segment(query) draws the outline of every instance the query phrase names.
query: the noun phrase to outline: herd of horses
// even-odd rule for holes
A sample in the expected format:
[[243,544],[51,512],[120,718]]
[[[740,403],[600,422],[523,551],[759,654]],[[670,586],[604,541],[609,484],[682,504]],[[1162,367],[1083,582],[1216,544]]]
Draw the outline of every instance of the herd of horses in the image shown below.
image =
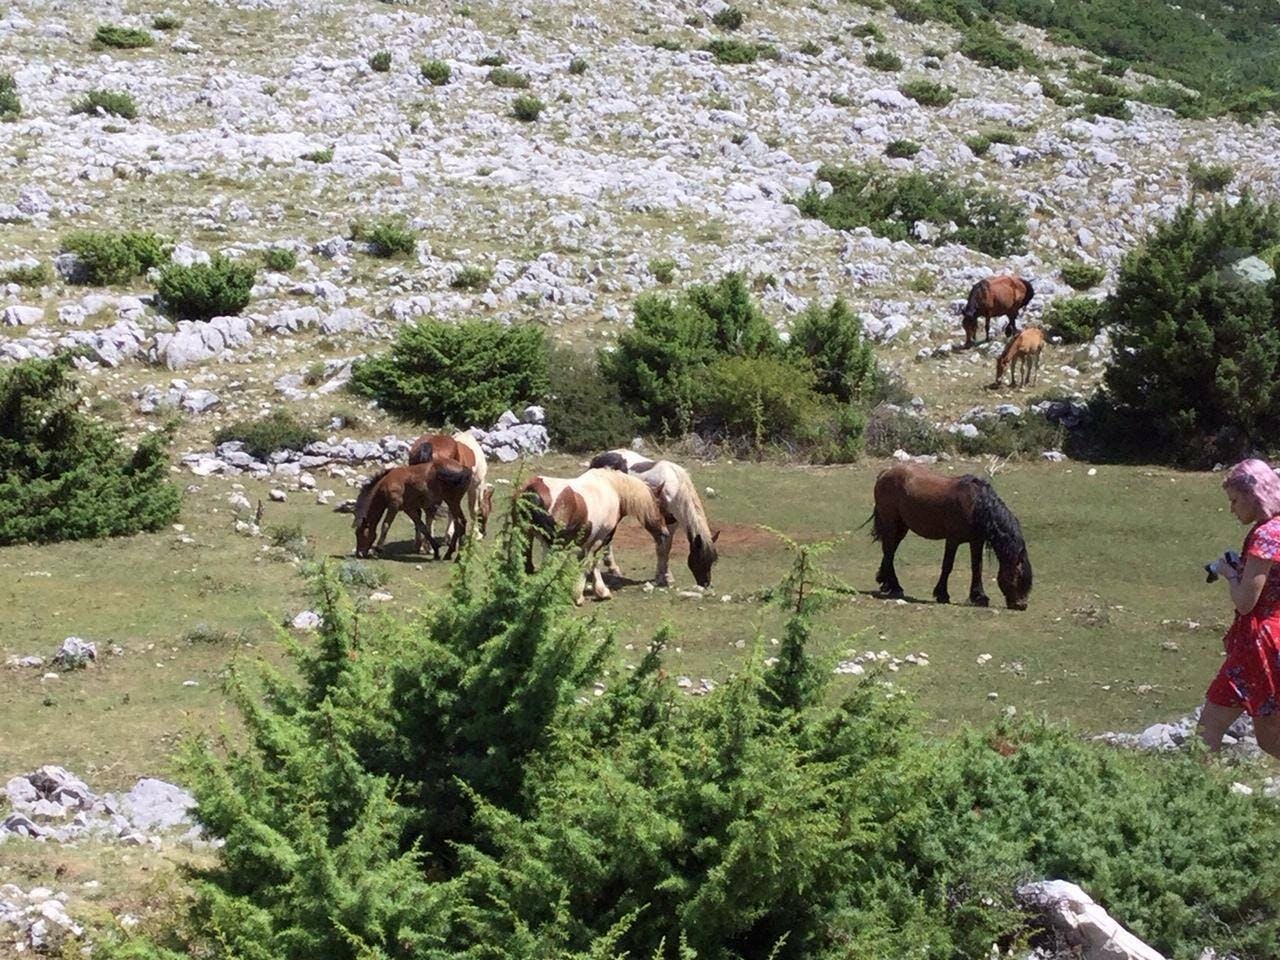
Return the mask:
[[[581,568],[574,594],[575,603],[582,604],[588,576],[598,601],[611,597],[600,567],[620,577],[612,540],[621,522],[631,516],[653,539],[657,561],[654,582],[665,587],[673,582],[669,561],[675,533],[683,530],[689,547],[687,566],[699,587],[710,588],[719,532],[713,532],[690,472],[670,460],[653,460],[631,450],[617,449],[597,455],[578,477],[534,476],[521,486],[513,503],[528,531],[526,567],[535,570],[535,554],[557,544],[576,547]],[[986,479],[971,475],[947,477],[915,463],[901,463],[881,472],[875,481],[872,523],[873,538],[882,546],[882,560],[876,576],[882,597],[897,599],[905,595],[894,566],[895,553],[908,532],[945,543],[941,574],[932,594],[939,603],[950,603],[948,583],[958,549],[967,543],[971,562],[970,603],[988,606],[982,575],[984,553],[991,551],[998,561],[997,583],[1009,609],[1025,610],[1032,587],[1032,569],[1019,523]],[[436,560],[442,556],[432,528],[441,505],[448,513],[444,559],[455,555],[468,530],[482,537],[492,508],[494,487],[486,481],[486,456],[469,432],[422,435],[411,445],[407,464],[385,469],[364,483],[355,505],[356,556],[367,557],[383,549],[391,522],[402,511],[414,522],[417,553],[428,543]],[[997,385],[1008,369],[1012,383],[1020,365],[1023,385],[1036,373],[1045,338],[1039,327],[1016,328],[1017,316],[1035,294],[1031,283],[1015,276],[998,276],[975,283],[961,312],[967,347],[976,344],[978,318],[985,318],[988,341],[992,317],[1005,316],[1008,343],[997,362]]]

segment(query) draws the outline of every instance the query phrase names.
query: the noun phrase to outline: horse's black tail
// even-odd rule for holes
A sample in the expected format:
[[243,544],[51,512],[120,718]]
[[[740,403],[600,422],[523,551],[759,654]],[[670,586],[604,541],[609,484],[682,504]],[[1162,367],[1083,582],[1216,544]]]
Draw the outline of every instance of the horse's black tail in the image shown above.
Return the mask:
[[999,497],[990,483],[984,479],[973,478],[976,490],[971,520],[1002,564],[1022,560],[1022,578],[1027,594],[1031,591],[1032,571],[1020,525],[1015,515]]
[[446,461],[436,464],[436,476],[446,486],[456,488],[470,486],[473,474],[471,468],[453,461]]
[[593,469],[610,468],[625,473],[629,472],[627,461],[621,454],[615,451],[609,451],[596,456],[589,462],[589,468]]
[[434,452],[433,445],[429,442],[424,442],[416,444],[410,449],[408,460],[410,465],[415,465],[430,462],[434,456]]
[[[860,530],[873,522],[876,518],[876,514],[873,508],[872,514],[860,525],[855,529]],[[872,538],[874,542],[879,542],[881,538],[878,525],[874,525],[871,534]]]
[[1023,303],[1024,308],[1028,303],[1029,304],[1035,295],[1035,291],[1034,287],[1030,281],[1024,278],[1023,281],[1026,287],[1026,297]]

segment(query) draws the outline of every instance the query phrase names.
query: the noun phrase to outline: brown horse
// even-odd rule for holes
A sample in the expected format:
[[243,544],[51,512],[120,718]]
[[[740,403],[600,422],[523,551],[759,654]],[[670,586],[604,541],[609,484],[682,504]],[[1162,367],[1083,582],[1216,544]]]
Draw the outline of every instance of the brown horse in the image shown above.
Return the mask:
[[1003,316],[1007,318],[1005,337],[1010,336],[1017,332],[1016,323],[1019,312],[1032,300],[1035,291],[1030,282],[1015,276],[1003,275],[979,280],[971,289],[966,303],[961,312],[963,329],[966,335],[965,347],[973,347],[976,343],[977,324],[979,316],[985,318],[986,339],[990,340],[990,322],[992,317]]
[[[483,450],[469,432],[461,431],[450,436],[442,434],[423,434],[414,441],[409,450],[408,461],[410,465],[432,461],[458,463],[471,469],[472,478],[467,497],[469,511],[477,535],[483,539],[492,507],[493,486],[485,482],[487,463]],[[428,518],[429,528],[434,525],[434,516]]]
[[[442,502],[447,506],[454,527],[444,559],[453,554],[466,531],[466,520],[461,503],[471,483],[471,469],[457,463],[426,463],[388,468],[373,477],[362,487],[355,505],[356,557],[367,557],[383,548],[389,528],[398,512],[403,511],[411,517],[416,529],[415,548],[420,554],[424,540],[430,543],[435,559],[440,559],[439,545],[423,518],[432,516]],[[379,521],[382,521],[380,535],[374,543]]]
[[1037,380],[1041,353],[1045,344],[1045,334],[1043,329],[1038,327],[1026,327],[1008,342],[996,363],[996,378],[993,387],[1000,387],[1006,368],[1010,376],[1010,387],[1014,387],[1019,365],[1022,371],[1021,386],[1025,387],[1030,382],[1034,382],[1033,375]]
[[944,539],[946,543],[940,578],[932,593],[939,603],[949,603],[947,584],[959,545],[967,542],[970,546],[972,577],[969,598],[974,605],[986,606],[990,603],[982,587],[983,546],[991,547],[999,561],[997,581],[1009,608],[1025,611],[1032,586],[1032,570],[1019,523],[987,481],[972,475],[946,477],[915,464],[898,464],[878,474],[874,489],[873,538],[881,543],[884,556],[876,577],[886,597],[901,598],[904,592],[894,569],[894,553],[909,531],[927,539]]

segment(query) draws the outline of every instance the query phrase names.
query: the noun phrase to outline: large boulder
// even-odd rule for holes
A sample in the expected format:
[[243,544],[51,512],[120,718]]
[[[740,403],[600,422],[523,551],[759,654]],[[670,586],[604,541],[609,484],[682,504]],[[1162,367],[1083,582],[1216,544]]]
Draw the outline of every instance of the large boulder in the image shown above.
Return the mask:
[[1237,260],[1224,268],[1221,275],[1224,281],[1239,286],[1261,285],[1273,281],[1276,277],[1276,272],[1270,265],[1257,256],[1247,256]]
[[1124,928],[1076,884],[1061,880],[1047,880],[1025,884],[1017,889],[1017,899],[1026,907],[1038,912],[1077,954],[1083,960],[1167,960],[1163,956]]

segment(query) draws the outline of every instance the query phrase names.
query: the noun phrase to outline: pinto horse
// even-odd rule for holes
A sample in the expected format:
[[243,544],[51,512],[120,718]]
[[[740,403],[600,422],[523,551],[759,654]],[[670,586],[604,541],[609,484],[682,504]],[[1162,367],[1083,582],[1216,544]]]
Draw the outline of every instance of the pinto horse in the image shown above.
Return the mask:
[[1029,383],[1037,379],[1041,353],[1045,344],[1045,334],[1043,329],[1038,327],[1026,327],[1008,342],[996,363],[996,379],[993,387],[1000,386],[1007,368],[1010,376],[1010,387],[1014,387],[1019,365],[1021,365],[1021,386],[1025,387]]
[[1004,275],[979,280],[970,290],[967,301],[961,312],[963,328],[966,336],[964,347],[973,347],[976,343],[977,322],[979,317],[985,318],[986,339],[990,340],[990,323],[992,317],[1003,316],[1007,318],[1005,337],[1010,336],[1017,332],[1016,321],[1019,313],[1032,299],[1035,292],[1031,283],[1019,277],[1008,275]]
[[[471,483],[471,470],[459,463],[432,462],[388,468],[371,478],[361,489],[355,505],[356,557],[367,557],[383,548],[390,525],[400,510],[409,515],[416,528],[415,549],[421,553],[424,540],[430,543],[435,559],[440,559],[439,545],[423,517],[432,517],[442,502],[447,505],[453,527],[445,558],[453,554],[466,531],[466,519],[461,505]],[[374,543],[378,522],[382,521],[380,535]]]
[[982,585],[983,545],[991,547],[999,561],[997,581],[1010,609],[1025,610],[1032,587],[1032,569],[1018,520],[996,494],[990,482],[970,474],[949,478],[915,464],[899,464],[879,473],[874,486],[873,538],[882,544],[883,558],[876,578],[887,598],[901,598],[904,592],[894,569],[894,553],[909,531],[927,539],[943,539],[946,543],[940,578],[932,594],[939,603],[949,603],[947,585],[959,545],[969,543],[972,573],[969,600],[977,606],[990,604]]
[[[656,491],[661,491],[660,500],[668,530],[667,537],[658,543],[656,582],[668,586],[674,581],[669,569],[669,557],[675,526],[680,526],[684,531],[690,547],[687,564],[698,586],[706,588],[711,586],[711,570],[718,557],[715,545],[720,532],[712,533],[703,506],[691,477],[683,467],[666,460],[653,461],[631,450],[615,449],[596,456],[590,463],[590,468],[611,468],[638,477]],[[617,569],[611,542],[607,549],[607,562],[611,570]]]
[[[669,535],[656,492],[643,481],[613,469],[589,469],[579,477],[571,479],[535,476],[521,488],[520,496],[531,505],[530,518],[536,534],[545,545],[554,542],[577,543],[579,560],[588,560],[596,599],[605,601],[611,597],[599,569],[599,550],[610,543],[620,521],[628,515],[637,518],[657,543]],[[587,571],[582,570],[573,593],[575,605],[582,605]],[[526,570],[533,572],[533,539],[531,535],[526,554]],[[619,575],[615,565],[609,572]]]
[[[409,450],[408,461],[410,465],[434,461],[457,463],[467,467],[472,471],[471,483],[467,493],[467,506],[477,537],[482,539],[486,531],[488,519],[492,509],[493,486],[485,482],[487,471],[487,461],[481,447],[468,431],[460,431],[450,436],[442,434],[423,434],[414,441]],[[434,527],[435,518],[433,514],[427,519],[429,529]],[[446,531],[446,536],[452,536],[451,531]]]

